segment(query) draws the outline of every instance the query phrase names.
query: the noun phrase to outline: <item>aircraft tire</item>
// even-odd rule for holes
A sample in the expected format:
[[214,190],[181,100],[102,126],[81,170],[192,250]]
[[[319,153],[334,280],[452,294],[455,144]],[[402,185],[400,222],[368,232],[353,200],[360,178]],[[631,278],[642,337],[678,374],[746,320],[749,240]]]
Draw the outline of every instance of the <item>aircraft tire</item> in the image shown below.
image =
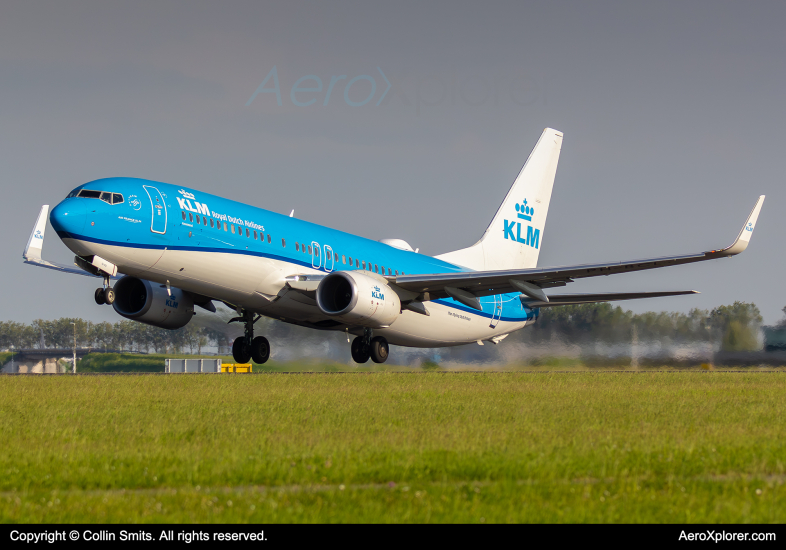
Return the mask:
[[365,363],[369,360],[370,356],[370,352],[368,348],[363,343],[363,337],[356,337],[352,342],[351,348],[351,352],[352,358],[356,363],[361,364]]
[[101,305],[102,305],[106,304],[105,293],[103,288],[98,288],[95,292],[94,297],[96,304]]
[[252,339],[251,350],[251,357],[254,362],[258,364],[264,364],[269,359],[270,353],[270,346],[268,341],[264,336],[259,336]]
[[389,346],[387,341],[383,336],[378,336],[371,339],[370,350],[370,356],[373,362],[378,363],[384,363],[387,359],[389,355]]
[[251,359],[251,351],[245,342],[245,337],[239,337],[234,340],[232,348],[232,354],[235,361],[242,364],[248,363]]
[[115,296],[115,291],[110,287],[108,287],[104,292],[104,297],[106,304],[111,305],[114,303],[116,295]]

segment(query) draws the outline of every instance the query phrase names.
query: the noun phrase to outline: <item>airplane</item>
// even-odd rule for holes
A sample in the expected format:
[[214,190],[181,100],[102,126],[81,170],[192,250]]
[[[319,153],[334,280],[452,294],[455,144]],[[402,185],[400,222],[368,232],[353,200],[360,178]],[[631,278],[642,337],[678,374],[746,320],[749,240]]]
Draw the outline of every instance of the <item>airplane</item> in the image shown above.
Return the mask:
[[189,188],[148,180],[122,177],[99,179],[76,187],[50,212],[49,221],[63,243],[76,255],[73,266],[50,262],[41,258],[49,206],[43,205],[22,257],[27,264],[101,278],[104,283],[93,294],[97,305],[110,304],[120,316],[166,329],[183,328],[196,314],[195,307],[215,313],[215,302],[224,303],[238,313],[230,322],[242,322],[245,334],[233,341],[232,354],[237,363],[265,363],[270,356],[270,343],[264,336],[254,336],[254,323],[263,316],[314,329],[346,332],[354,336],[350,354],[355,363],[386,362],[390,345],[429,348],[488,342],[498,344],[508,335],[536,322],[541,308],[601,302],[693,294],[694,290],[680,291],[577,294],[549,294],[545,292],[583,278],[619,274],[734,256],[747,248],[765,197],[760,196],[734,243],[725,248],[690,254],[629,261],[555,267],[538,267],[538,256],[545,239],[545,226],[564,133],[546,127],[480,240],[470,247],[431,257],[420,253],[400,238],[375,241]]

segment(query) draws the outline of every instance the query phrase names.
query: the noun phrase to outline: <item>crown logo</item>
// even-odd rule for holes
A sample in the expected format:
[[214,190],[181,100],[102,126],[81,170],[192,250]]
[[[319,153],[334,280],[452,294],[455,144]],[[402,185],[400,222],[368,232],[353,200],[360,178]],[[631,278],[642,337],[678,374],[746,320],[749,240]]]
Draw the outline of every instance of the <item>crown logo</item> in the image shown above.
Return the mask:
[[534,208],[529,206],[525,198],[522,204],[516,204],[517,218],[523,219],[527,221],[531,221],[534,214]]
[[184,190],[185,189],[181,189],[177,192],[184,196],[184,198],[188,199],[195,200],[195,198],[193,194]]
[[753,226],[752,222],[749,222],[746,226],[745,230],[746,229],[748,231],[753,231]]

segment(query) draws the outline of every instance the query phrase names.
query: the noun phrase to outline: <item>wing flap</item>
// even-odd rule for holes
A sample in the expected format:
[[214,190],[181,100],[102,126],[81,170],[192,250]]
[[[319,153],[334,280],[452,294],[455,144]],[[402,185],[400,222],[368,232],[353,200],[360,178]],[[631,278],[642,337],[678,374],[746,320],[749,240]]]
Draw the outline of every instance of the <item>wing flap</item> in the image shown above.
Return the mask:
[[532,308],[538,308],[606,302],[648,298],[652,298],[683,295],[697,294],[700,292],[693,290],[681,291],[645,292],[621,293],[570,294],[556,295],[549,295],[548,301],[536,300],[522,296],[521,300],[523,305]]

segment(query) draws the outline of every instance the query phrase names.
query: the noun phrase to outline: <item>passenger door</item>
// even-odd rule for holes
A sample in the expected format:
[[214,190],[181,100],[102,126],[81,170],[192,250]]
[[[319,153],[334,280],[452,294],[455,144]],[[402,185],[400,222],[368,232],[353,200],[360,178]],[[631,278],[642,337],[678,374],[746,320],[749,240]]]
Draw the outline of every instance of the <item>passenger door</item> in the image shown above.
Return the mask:
[[150,198],[152,211],[151,230],[153,233],[164,234],[166,233],[167,221],[167,211],[165,202],[163,197],[158,189],[154,187],[145,185],[144,188]]
[[502,311],[502,306],[501,295],[495,295],[493,304],[492,317],[490,323],[490,328],[496,328],[497,325],[501,317]]

